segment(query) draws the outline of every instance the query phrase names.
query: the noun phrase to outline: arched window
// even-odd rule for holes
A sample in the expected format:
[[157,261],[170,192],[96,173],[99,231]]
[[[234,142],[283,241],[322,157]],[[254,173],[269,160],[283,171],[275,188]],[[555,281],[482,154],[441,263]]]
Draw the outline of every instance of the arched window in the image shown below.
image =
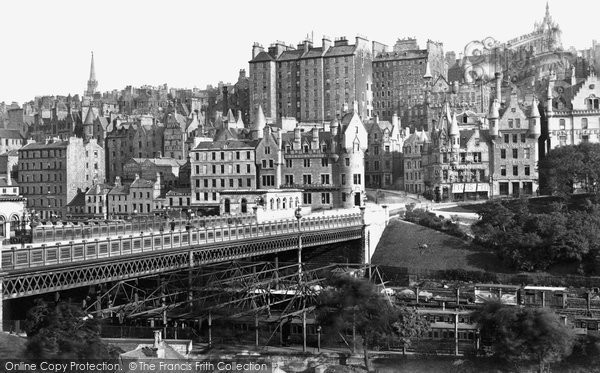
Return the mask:
[[588,129],[588,119],[586,118],[582,118],[581,121],[581,128],[584,129]]
[[559,122],[559,130],[565,130],[565,119],[560,119]]
[[270,210],[273,210],[274,208],[274,199],[272,199],[274,198],[270,199]]
[[15,231],[19,229],[20,221],[19,216],[17,215],[12,215],[10,219],[10,232],[7,232],[9,236],[13,236]]
[[283,204],[282,208],[285,210],[286,208],[287,198],[283,198]]
[[241,213],[247,213],[247,201],[244,197],[241,201]]
[[295,202],[295,207],[298,207],[299,205],[299,199],[300,198],[296,197]]
[[281,202],[279,198],[277,198],[277,210],[279,210],[281,206]]

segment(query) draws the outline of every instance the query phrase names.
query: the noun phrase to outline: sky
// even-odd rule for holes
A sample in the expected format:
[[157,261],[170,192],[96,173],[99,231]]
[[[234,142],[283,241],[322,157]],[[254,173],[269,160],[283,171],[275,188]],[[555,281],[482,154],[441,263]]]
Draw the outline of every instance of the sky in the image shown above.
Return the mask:
[[[0,53],[0,102],[24,102],[42,95],[83,94],[88,79],[91,51],[94,52],[98,89],[103,92],[128,86],[157,85],[167,83],[169,87],[186,88],[203,88],[208,84],[236,81],[240,69],[247,69],[253,43],[258,42],[266,47],[277,40],[296,45],[309,33],[318,47],[324,34],[333,37],[345,36],[351,41],[357,35],[392,46],[397,38],[416,37],[422,48],[428,39],[444,42],[444,50],[460,53],[468,42],[491,36],[502,42],[532,31],[534,22],[543,20],[547,0],[505,0],[485,2],[470,0],[393,1],[317,0],[280,1],[272,0],[145,0],[105,0],[99,1],[77,0],[20,0],[1,3],[0,32],[3,47]],[[563,47],[590,48],[593,39],[600,40],[597,18],[600,13],[600,2],[588,0],[549,0],[550,12],[561,28]]]

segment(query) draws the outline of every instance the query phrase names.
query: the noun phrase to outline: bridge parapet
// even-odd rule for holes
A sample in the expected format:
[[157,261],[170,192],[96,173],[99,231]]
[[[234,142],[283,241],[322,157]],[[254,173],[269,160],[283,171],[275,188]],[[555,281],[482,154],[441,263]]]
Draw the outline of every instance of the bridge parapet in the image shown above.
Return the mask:
[[153,232],[91,239],[38,243],[32,245],[3,247],[2,254],[2,269],[9,273],[29,269],[42,269],[48,266],[83,264],[103,259],[123,257],[133,254],[183,249],[213,243],[243,241],[247,239],[298,233],[320,231],[358,226],[363,225],[363,219],[361,213],[346,213],[337,215],[317,216],[308,216],[299,220],[291,219],[259,223],[237,224],[223,224],[209,227],[189,226],[185,229],[179,229],[171,231]]

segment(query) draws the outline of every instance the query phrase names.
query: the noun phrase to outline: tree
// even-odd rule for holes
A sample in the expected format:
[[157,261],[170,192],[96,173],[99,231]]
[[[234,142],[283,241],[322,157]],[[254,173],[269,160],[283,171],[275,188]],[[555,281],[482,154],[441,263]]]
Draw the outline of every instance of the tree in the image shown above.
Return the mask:
[[481,329],[482,337],[491,340],[494,353],[497,357],[511,361],[520,362],[529,362],[534,361],[538,363],[541,373],[546,364],[559,361],[571,353],[575,339],[573,330],[563,324],[557,315],[546,309],[520,308],[507,306],[497,302],[489,302],[481,309],[475,312],[474,316]]
[[415,309],[411,309],[404,307],[399,307],[394,318],[396,320],[392,324],[395,334],[401,339],[403,346],[403,354],[407,353],[405,349],[409,346],[413,339],[421,337],[431,328],[429,322],[419,315]]
[[328,334],[338,335],[347,330],[352,330],[362,338],[365,363],[367,370],[371,370],[368,350],[387,340],[391,337],[401,337],[407,344],[411,338],[419,337],[426,330],[425,321],[421,319],[419,315],[408,310],[400,309],[392,304],[383,294],[379,293],[374,285],[363,279],[358,279],[348,276],[340,276],[333,279],[331,288],[321,293],[318,299],[318,305],[316,310],[318,323],[323,326]]
[[571,195],[576,189],[581,189],[588,193],[597,193],[600,187],[598,183],[600,180],[600,144],[582,143],[577,145],[567,146],[557,148],[550,151],[545,158],[539,161],[538,166],[541,186],[543,194]]
[[117,357],[115,352],[101,340],[99,332],[99,324],[94,320],[90,318],[76,305],[62,302],[54,306],[42,301],[37,301],[35,306],[28,311],[25,326],[28,337],[26,348],[26,356],[38,359],[50,359],[54,358],[69,359],[85,358],[90,359],[108,359]]

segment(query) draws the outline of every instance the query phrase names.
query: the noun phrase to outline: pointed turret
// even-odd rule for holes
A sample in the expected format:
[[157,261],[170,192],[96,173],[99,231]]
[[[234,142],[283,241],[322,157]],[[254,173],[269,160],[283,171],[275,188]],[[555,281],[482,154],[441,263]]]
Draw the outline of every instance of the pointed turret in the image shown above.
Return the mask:
[[554,84],[555,84],[554,80],[555,80],[554,72],[552,70],[549,75],[547,91],[546,100],[546,117],[549,118],[553,116],[553,102],[552,104],[553,98]]
[[227,113],[227,122],[231,124],[235,123],[236,122],[235,117],[231,109],[229,109]]
[[423,78],[427,80],[431,80],[433,77],[431,73],[430,64],[429,65],[429,60],[427,60],[426,65],[426,70],[424,75]]
[[395,130],[398,127],[399,123],[399,119],[396,111],[394,111],[392,118],[392,125]]
[[490,105],[489,114],[488,112],[489,130],[490,136],[494,139],[498,137],[499,133],[498,131],[498,127],[499,111],[500,105],[497,99],[494,99],[492,103]]
[[261,105],[259,105],[256,116],[254,124],[254,129],[258,138],[262,138],[263,132],[263,130],[266,124],[266,119]]
[[452,116],[452,118],[449,130],[449,136],[453,136],[457,137],[461,134],[460,133],[458,125],[456,118],[456,114],[454,113]]
[[532,100],[531,109],[530,121],[529,126],[529,136],[537,140],[541,134],[540,115],[538,108],[538,99],[534,96]]
[[93,125],[95,118],[94,112],[92,107],[89,107],[84,121],[83,124],[86,125]]

